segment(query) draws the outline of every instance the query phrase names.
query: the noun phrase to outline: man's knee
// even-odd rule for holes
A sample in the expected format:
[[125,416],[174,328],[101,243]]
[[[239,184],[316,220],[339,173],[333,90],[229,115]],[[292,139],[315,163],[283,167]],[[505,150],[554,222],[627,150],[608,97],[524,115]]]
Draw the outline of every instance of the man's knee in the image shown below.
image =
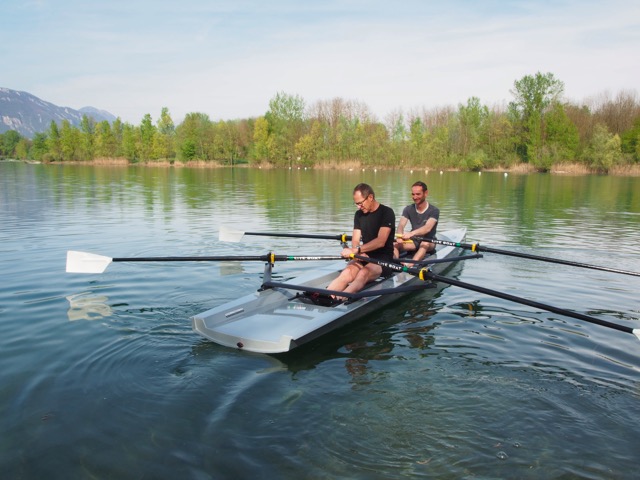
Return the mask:
[[382,272],[382,268],[378,265],[374,264],[369,264],[366,269],[365,267],[361,273],[365,273],[366,277],[367,282],[372,281],[376,279],[380,276]]
[[435,244],[434,244],[430,242],[421,242],[420,244],[420,248],[422,248],[429,252],[433,251],[435,248]]

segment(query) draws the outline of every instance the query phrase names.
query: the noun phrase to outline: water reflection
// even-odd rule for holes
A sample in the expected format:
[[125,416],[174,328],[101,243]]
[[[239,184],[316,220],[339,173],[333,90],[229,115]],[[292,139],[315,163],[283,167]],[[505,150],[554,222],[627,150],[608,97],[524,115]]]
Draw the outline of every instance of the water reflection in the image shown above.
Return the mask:
[[[398,347],[403,350],[406,346],[427,351],[433,343],[432,330],[437,327],[430,323],[432,314],[441,306],[438,302],[439,293],[435,293],[430,299],[421,300],[409,297],[395,302],[379,311],[375,318],[360,319],[336,331],[323,336],[288,353],[275,355],[293,373],[316,368],[320,363],[343,359],[345,369],[355,379],[366,374],[368,370],[368,364],[373,361],[384,361],[393,358]],[[409,306],[409,310],[401,310]]]
[[109,299],[104,295],[97,295],[90,292],[71,295],[66,297],[70,305],[67,314],[69,321],[86,320],[97,320],[111,316],[113,312],[111,307],[107,303]]

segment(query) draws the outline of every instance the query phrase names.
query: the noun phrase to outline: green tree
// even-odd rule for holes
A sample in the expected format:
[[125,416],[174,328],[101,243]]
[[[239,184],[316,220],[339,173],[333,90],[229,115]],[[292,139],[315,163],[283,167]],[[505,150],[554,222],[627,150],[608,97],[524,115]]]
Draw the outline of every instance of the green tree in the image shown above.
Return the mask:
[[576,158],[581,162],[584,158],[583,151],[585,151],[592,136],[595,123],[592,112],[588,106],[566,103],[564,106],[564,111],[571,122],[576,128],[579,140],[576,150]]
[[13,130],[9,130],[0,136],[1,140],[0,147],[0,155],[5,157],[12,158],[16,156],[16,148],[22,138],[22,137],[17,131]]
[[135,162],[139,160],[139,155],[137,137],[137,129],[132,125],[128,123],[124,123],[122,126],[122,154],[127,160],[131,162]]
[[640,162],[640,116],[635,121],[631,129],[624,132],[621,136],[621,144],[623,153],[627,154],[634,162]]
[[417,151],[419,151],[420,147],[423,143],[423,137],[425,130],[425,126],[421,118],[417,117],[417,116],[409,120],[409,133],[408,131],[409,140],[413,148]]
[[486,167],[493,167],[499,165],[508,166],[519,161],[514,148],[515,143],[513,126],[508,116],[502,112],[494,110],[490,112],[485,123],[483,146],[483,150],[487,153],[487,158]]
[[240,136],[238,126],[238,122],[230,121],[225,121],[219,120],[214,126],[214,141],[216,152],[216,158],[227,164],[234,165],[234,161],[240,157],[242,153],[242,149],[240,143]]
[[281,92],[275,95],[269,102],[269,109],[265,116],[269,125],[269,131],[273,144],[269,152],[276,155],[271,158],[278,165],[287,165],[291,168],[295,154],[295,145],[303,133],[305,104],[303,99],[297,95],[292,95]]
[[622,157],[621,142],[620,137],[616,134],[611,134],[605,124],[598,123],[595,127],[593,136],[585,154],[587,162],[591,167],[605,173],[614,165],[620,162]]
[[552,164],[567,161],[575,161],[577,150],[580,141],[577,128],[566,114],[564,106],[556,101],[551,107],[546,117],[546,145],[554,152],[550,159]]
[[449,125],[438,125],[428,132],[426,142],[428,164],[434,167],[441,167],[446,166],[451,151],[450,146],[450,133],[451,129]]
[[358,118],[341,115],[334,127],[334,144],[333,157],[337,160],[362,160],[361,143],[359,139],[360,126],[360,122]]
[[389,142],[389,136],[388,131],[384,124],[377,122],[368,122],[364,124],[364,157],[364,163],[370,165],[384,165],[388,154]]
[[479,98],[475,97],[468,98],[467,105],[459,105],[458,114],[458,153],[469,169],[473,170],[485,167],[486,155],[482,150],[480,143],[482,132],[489,114],[488,107],[481,105]]
[[60,137],[61,159],[64,161],[78,161],[83,159],[81,152],[81,134],[78,129],[71,125],[69,121],[65,119],[62,122],[60,132]]
[[533,76],[527,75],[514,83],[514,88],[511,92],[515,99],[509,105],[509,109],[515,124],[518,128],[519,140],[519,150],[524,160],[543,168],[544,124],[545,115],[549,106],[553,103],[558,101],[564,90],[564,84],[555,78],[552,73],[542,74],[538,72]]
[[138,150],[140,155],[140,159],[144,161],[154,159],[153,152],[153,145],[156,128],[154,125],[150,114],[145,114],[141,122],[139,130],[139,143]]
[[322,151],[323,125],[320,120],[315,119],[312,122],[310,131],[302,136],[296,144],[295,147],[295,153],[301,165],[306,166],[310,166],[314,164],[319,160],[318,156]]
[[26,160],[29,156],[29,139],[22,137],[18,143],[15,148],[15,155],[17,159]]
[[60,134],[58,126],[56,122],[51,121],[47,137],[47,143],[48,153],[43,160],[48,161],[54,161],[62,159],[62,152],[60,140]]
[[188,138],[181,142],[180,147],[181,158],[188,161],[195,159],[197,151],[196,141]]
[[117,157],[118,147],[118,142],[111,126],[107,120],[102,120],[96,127],[94,137],[95,137],[94,146],[94,154],[96,158],[113,158]]
[[88,117],[87,115],[83,115],[81,121],[80,129],[81,133],[80,138],[80,143],[78,153],[83,160],[92,160],[94,157],[94,146],[95,126],[95,122],[92,117]]
[[163,107],[161,111],[160,117],[157,122],[157,126],[153,140],[153,158],[170,159],[175,156],[175,126],[167,107]]
[[253,148],[251,156],[257,162],[269,161],[271,157],[271,144],[269,132],[269,123],[265,117],[258,117],[254,123],[253,140]]
[[46,133],[36,133],[32,141],[31,147],[29,151],[29,157],[34,160],[39,161],[43,160],[48,151],[47,141],[47,137]]
[[399,165],[404,164],[407,158],[408,154],[407,150],[410,145],[407,141],[408,136],[403,112],[399,110],[389,113],[386,119],[386,124],[389,134],[389,146],[390,160],[393,165]]
[[190,113],[185,116],[184,121],[176,129],[176,147],[182,159],[189,160],[195,159],[210,160],[211,143],[212,141],[211,122],[208,115],[203,113]]

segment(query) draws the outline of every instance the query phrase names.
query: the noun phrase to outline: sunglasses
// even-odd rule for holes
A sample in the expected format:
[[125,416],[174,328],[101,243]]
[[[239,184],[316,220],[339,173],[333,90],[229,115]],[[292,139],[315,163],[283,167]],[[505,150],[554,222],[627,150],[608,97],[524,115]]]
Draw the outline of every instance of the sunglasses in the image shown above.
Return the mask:
[[359,207],[360,207],[365,203],[368,198],[369,200],[369,196],[368,195],[365,199],[359,202],[354,202],[355,205]]

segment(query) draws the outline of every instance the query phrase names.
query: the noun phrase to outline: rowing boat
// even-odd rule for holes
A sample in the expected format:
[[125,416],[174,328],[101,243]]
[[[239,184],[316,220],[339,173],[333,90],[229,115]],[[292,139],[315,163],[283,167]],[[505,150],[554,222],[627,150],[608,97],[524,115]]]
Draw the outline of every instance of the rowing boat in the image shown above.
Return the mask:
[[[337,261],[319,268],[283,283],[271,281],[272,263],[266,262],[263,286],[259,290],[194,316],[191,320],[194,331],[220,345],[254,352],[274,354],[286,352],[368,314],[412,291],[422,290],[429,285],[413,274],[402,271],[372,282],[361,292],[350,295],[347,301],[336,304],[316,301],[326,292],[325,288],[340,272],[345,265],[344,261]],[[435,273],[445,273],[451,265],[445,260],[453,260],[463,249],[452,245],[438,245],[435,252],[427,259],[433,262],[429,269]],[[464,241],[466,229],[457,229],[438,234],[439,238],[454,243]]]

